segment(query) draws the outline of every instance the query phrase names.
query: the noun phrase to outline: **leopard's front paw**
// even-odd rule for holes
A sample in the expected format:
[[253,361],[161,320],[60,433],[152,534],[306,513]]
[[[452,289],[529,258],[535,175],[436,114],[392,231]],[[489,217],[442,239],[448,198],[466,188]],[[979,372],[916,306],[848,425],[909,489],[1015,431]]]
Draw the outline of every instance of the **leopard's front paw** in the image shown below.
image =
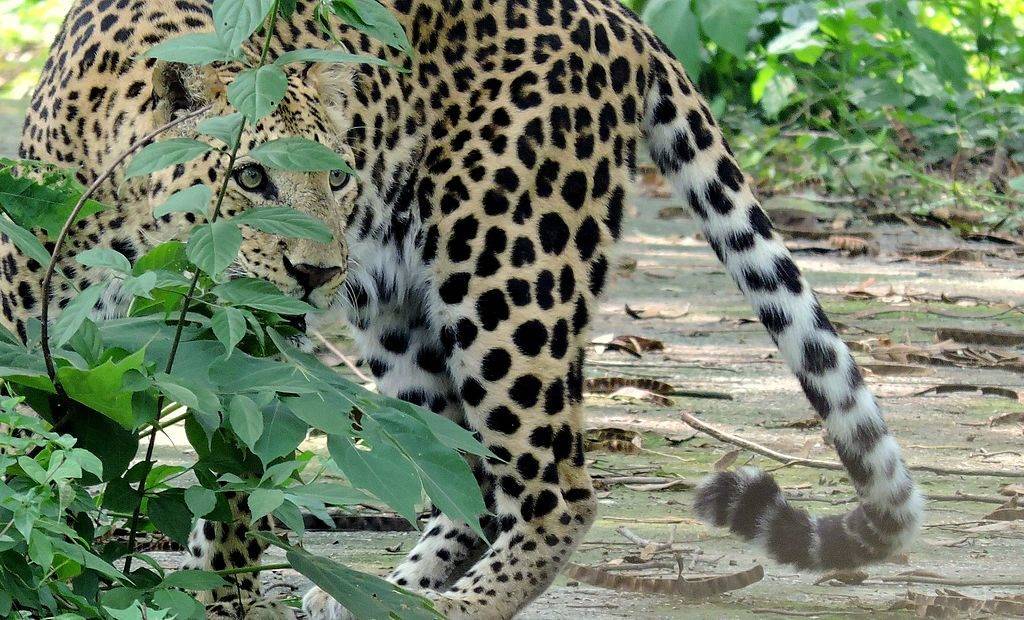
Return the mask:
[[315,586],[303,596],[302,606],[303,610],[311,620],[354,620],[354,616],[347,611],[344,607],[319,587]]

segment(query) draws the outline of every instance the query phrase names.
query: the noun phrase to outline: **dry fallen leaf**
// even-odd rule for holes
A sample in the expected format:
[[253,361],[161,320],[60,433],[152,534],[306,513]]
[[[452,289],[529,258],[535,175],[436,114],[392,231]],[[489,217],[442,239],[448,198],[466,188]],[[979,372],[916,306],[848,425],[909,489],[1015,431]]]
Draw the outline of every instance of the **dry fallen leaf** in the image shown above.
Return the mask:
[[630,454],[637,453],[642,446],[642,436],[636,431],[614,427],[588,429],[585,436],[585,451],[600,451],[624,453]]
[[1019,401],[1024,402],[1024,393],[1018,391],[1013,389],[1000,386],[980,386],[968,384],[942,384],[922,390],[913,394],[913,396],[919,396],[931,394],[942,394],[962,392],[978,393],[983,395],[998,396]]
[[713,469],[718,472],[725,471],[734,464],[737,459],[742,452],[742,449],[736,449],[726,453],[713,464]]
[[1024,346],[1024,332],[1017,332],[1005,330],[977,330],[957,328],[943,327],[935,330],[936,338],[939,342],[949,340],[963,344],[1014,347]]
[[825,583],[836,582],[847,585],[859,585],[868,579],[869,575],[866,571],[856,570],[844,570],[832,571],[818,578],[813,584],[818,585]]
[[653,379],[636,377],[624,377],[615,376],[609,377],[589,378],[585,380],[584,391],[597,394],[610,394],[623,387],[633,387],[666,396],[672,394],[674,390],[672,386],[664,382]]
[[615,399],[627,400],[645,402],[664,407],[669,407],[673,405],[673,401],[665,396],[651,392],[647,390],[634,387],[626,386],[616,390],[609,395],[610,398]]

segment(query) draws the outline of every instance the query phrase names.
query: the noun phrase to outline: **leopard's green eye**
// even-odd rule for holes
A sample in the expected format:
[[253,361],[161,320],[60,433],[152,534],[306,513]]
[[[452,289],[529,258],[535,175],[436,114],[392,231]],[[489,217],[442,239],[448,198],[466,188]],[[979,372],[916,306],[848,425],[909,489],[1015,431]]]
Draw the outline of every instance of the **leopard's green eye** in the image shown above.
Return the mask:
[[341,169],[331,171],[329,175],[329,180],[330,186],[333,191],[339,191],[347,185],[351,177],[351,175]]
[[235,176],[236,182],[244,189],[248,191],[255,191],[260,189],[266,182],[266,174],[260,166],[254,165],[248,165],[236,171]]

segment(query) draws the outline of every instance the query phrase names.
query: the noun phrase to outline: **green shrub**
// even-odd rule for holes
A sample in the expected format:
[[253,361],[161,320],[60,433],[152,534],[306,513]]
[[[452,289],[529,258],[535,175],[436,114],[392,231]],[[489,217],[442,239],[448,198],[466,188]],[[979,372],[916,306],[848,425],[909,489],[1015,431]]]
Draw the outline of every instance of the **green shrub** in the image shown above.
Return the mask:
[[[231,520],[225,493],[244,492],[254,519],[270,514],[301,537],[304,510],[327,519],[326,508],[380,500],[414,523],[423,491],[440,510],[477,526],[486,508],[471,470],[460,453],[488,454],[468,430],[419,407],[364,390],[290,344],[287,318],[313,309],[261,279],[226,279],[223,273],[239,251],[241,225],[276,234],[328,241],[332,234],[321,222],[288,207],[252,209],[230,218],[205,210],[212,196],[223,196],[222,187],[196,186],[175,195],[155,213],[189,209],[199,217],[186,242],[172,241],[159,245],[134,263],[113,249],[91,249],[75,256],[81,264],[106,268],[134,298],[127,318],[92,320],[89,314],[109,282],[82,290],[51,325],[31,322],[27,344],[7,332],[0,335],[0,423],[21,431],[17,436],[0,436],[0,617],[123,618],[203,618],[202,606],[181,590],[205,589],[224,583],[221,574],[203,571],[165,572],[154,559],[133,548],[138,531],[158,531],[183,545],[197,518]],[[250,63],[228,90],[239,111],[205,126],[229,148],[181,138],[155,142],[139,150],[127,165],[127,177],[181,164],[217,147],[234,157],[243,126],[272,112],[287,87],[280,64],[310,60],[359,63],[362,59],[320,50],[297,52],[268,65],[266,51],[258,61],[245,61],[240,49],[254,31],[272,32],[274,20],[288,8],[283,0],[215,0],[214,13],[232,16],[221,32],[189,35],[162,43],[149,56],[198,64],[227,60]],[[53,269],[54,260],[39,238],[57,242],[53,254],[61,254],[64,225],[107,207],[93,201],[68,172],[35,162],[0,161],[0,229],[22,252]],[[375,617],[435,617],[427,601],[371,576],[360,574],[263,532],[266,541],[285,548],[289,564],[353,609]],[[249,154],[269,167],[311,171],[347,168],[340,157],[319,144],[295,137],[264,143]],[[346,0],[323,4],[325,19],[333,15],[391,44],[408,49],[400,28],[373,0]],[[189,467],[162,464],[153,459],[154,439],[161,429],[182,420],[196,459]],[[311,428],[326,432],[331,460],[316,469],[298,447]],[[128,545],[108,535],[117,528],[129,529]],[[328,481],[324,474],[342,472],[349,484]],[[187,473],[198,481],[182,487]]]

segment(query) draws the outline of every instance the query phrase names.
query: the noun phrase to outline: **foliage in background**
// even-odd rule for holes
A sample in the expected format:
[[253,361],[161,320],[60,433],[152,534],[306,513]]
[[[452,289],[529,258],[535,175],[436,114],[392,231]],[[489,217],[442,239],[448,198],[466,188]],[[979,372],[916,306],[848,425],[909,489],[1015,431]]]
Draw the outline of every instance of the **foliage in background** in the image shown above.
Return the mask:
[[[247,65],[226,91],[237,112],[203,121],[198,129],[213,140],[175,138],[153,142],[138,151],[123,173],[129,178],[187,162],[214,149],[231,162],[217,187],[198,185],[179,192],[153,210],[155,215],[186,211],[197,216],[187,240],[162,243],[134,262],[111,248],[94,248],[75,255],[77,262],[108,273],[102,282],[79,292],[49,327],[30,321],[26,342],[0,329],[0,424],[19,432],[0,434],[0,617],[77,619],[204,618],[204,609],[189,592],[224,585],[226,573],[253,572],[264,567],[168,572],[135,545],[139,532],[160,532],[184,546],[197,519],[231,522],[227,492],[242,493],[254,520],[270,514],[301,538],[304,510],[330,521],[325,508],[379,501],[414,523],[424,492],[439,509],[478,528],[485,506],[464,454],[490,455],[468,430],[417,406],[368,392],[293,346],[286,318],[315,310],[263,280],[225,276],[240,249],[242,226],[273,234],[330,242],[332,233],[323,223],[288,206],[253,208],[232,217],[221,217],[220,207],[244,127],[271,113],[286,94],[285,64],[309,61],[380,62],[325,50],[296,50],[269,63],[267,49],[275,18],[291,4],[281,0],[214,0],[217,33],[193,33],[161,43],[147,54],[158,59],[196,64],[231,61]],[[36,162],[0,160],[0,230],[24,253],[61,277],[51,253],[62,257],[62,227],[102,208],[69,172]],[[361,617],[437,618],[426,600],[263,533],[264,542],[284,548],[289,564]],[[268,167],[293,171],[352,172],[341,157],[315,142],[291,136],[261,144],[248,155]],[[400,26],[373,0],[338,0],[323,4],[323,19],[335,16],[400,49],[409,49]],[[186,467],[160,463],[153,458],[154,440],[163,429],[182,420],[197,461]],[[133,297],[127,318],[94,321],[89,314],[109,284],[116,283]],[[326,433],[331,459],[318,463],[298,447],[312,428]],[[259,46],[246,43],[256,31],[264,32]]]
[[46,51],[56,34],[63,18],[71,4],[71,0],[0,0],[0,14],[5,18],[0,24],[0,99],[18,99],[27,95],[36,82],[46,56]]
[[733,133],[738,151],[765,186],[774,191],[822,184],[833,193],[873,196],[880,204],[962,204],[989,210],[995,220],[1020,209],[1024,180],[1017,165],[1024,161],[1024,0],[814,0],[803,2],[772,0],[623,0],[645,19],[680,59]]

